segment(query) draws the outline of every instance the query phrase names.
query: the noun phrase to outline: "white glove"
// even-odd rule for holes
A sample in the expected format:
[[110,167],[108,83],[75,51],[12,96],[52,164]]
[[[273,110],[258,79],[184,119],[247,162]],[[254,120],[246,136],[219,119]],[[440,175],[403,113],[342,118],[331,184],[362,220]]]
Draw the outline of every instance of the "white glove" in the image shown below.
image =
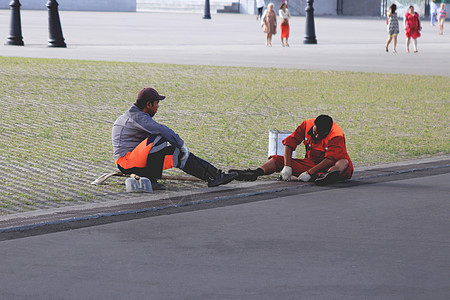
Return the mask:
[[311,175],[307,172],[306,171],[302,173],[301,173],[299,177],[298,178],[299,181],[307,182],[311,179]]
[[286,181],[290,181],[292,174],[292,168],[289,166],[284,166],[284,167],[280,173],[280,176],[282,180]]
[[187,160],[187,159],[189,155],[189,151],[186,145],[185,144],[184,142],[182,146],[181,148],[182,149],[180,149],[183,154],[182,159],[181,157],[181,161],[183,161]]

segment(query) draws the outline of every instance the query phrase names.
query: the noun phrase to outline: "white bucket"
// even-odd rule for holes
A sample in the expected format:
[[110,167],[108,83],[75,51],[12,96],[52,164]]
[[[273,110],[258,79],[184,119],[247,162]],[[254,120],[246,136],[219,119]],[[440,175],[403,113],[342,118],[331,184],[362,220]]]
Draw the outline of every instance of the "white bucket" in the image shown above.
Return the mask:
[[[269,157],[273,155],[279,155],[283,156],[284,154],[284,146],[281,141],[293,133],[289,131],[269,130],[269,138],[268,155]],[[293,151],[292,157],[296,158],[295,157],[295,151]]]

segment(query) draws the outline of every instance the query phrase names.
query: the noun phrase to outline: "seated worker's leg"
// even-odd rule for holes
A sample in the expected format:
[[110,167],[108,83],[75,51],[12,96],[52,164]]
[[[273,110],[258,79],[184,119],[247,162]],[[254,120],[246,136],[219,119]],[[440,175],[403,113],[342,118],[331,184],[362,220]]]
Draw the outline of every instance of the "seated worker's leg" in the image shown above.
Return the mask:
[[175,166],[177,159],[179,155],[179,149],[173,146],[167,146],[161,150],[148,155],[146,168],[144,168],[144,172],[151,181],[155,190],[160,189],[167,189],[163,184],[157,182],[158,179],[161,179],[163,170],[169,169]]
[[229,183],[239,175],[231,172],[227,174],[218,169],[208,162],[204,160],[199,158],[190,152],[184,166],[180,168],[185,172],[198,178],[208,182],[208,187],[213,187]]
[[136,174],[140,176],[149,178],[151,180],[153,189],[156,190],[166,189],[163,185],[156,181],[161,178],[163,168],[166,169],[173,167],[177,162],[177,157],[173,156],[179,154],[179,149],[172,146],[168,146],[167,142],[161,136],[152,136],[143,141],[134,149],[116,161],[119,170],[125,174]]
[[[162,171],[173,167],[173,160],[174,152],[178,149],[172,146],[167,146],[159,151],[152,153],[147,154],[145,165],[133,163],[133,161],[129,159],[128,161],[118,161],[118,168],[125,174],[135,174],[140,176],[149,178],[152,184],[153,190],[164,190],[165,186],[156,181],[162,177]],[[135,160],[135,162],[139,160]]]
[[340,180],[345,180],[351,178],[353,171],[353,167],[350,162],[346,159],[339,160],[331,167],[325,173],[321,174],[315,179],[314,183],[321,186],[326,185],[332,184]]
[[229,172],[232,173],[236,173],[239,175],[234,179],[241,181],[256,181],[259,176],[266,175],[273,173],[277,170],[277,167],[275,162],[273,158],[271,157],[268,161],[258,168],[256,169],[244,169],[246,170],[230,169]]
[[[283,169],[284,165],[284,157],[279,155],[274,155],[270,157],[269,156],[269,160],[258,168],[253,170],[249,169],[243,170],[230,169],[229,172],[236,172],[239,174],[236,180],[247,181],[255,181],[259,176],[271,174],[275,172],[279,172]],[[311,161],[307,159],[292,159],[292,175],[297,176],[303,172],[312,168],[315,164]]]
[[343,174],[345,172],[349,165],[349,161],[346,159],[339,159],[334,165],[328,169],[328,173],[329,172],[337,170],[341,173]]

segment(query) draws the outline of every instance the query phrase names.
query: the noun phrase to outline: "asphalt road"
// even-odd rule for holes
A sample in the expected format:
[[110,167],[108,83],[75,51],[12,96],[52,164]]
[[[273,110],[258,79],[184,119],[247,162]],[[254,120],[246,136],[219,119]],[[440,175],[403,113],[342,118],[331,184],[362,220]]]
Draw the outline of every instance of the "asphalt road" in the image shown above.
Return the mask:
[[372,183],[346,185],[248,203],[182,212],[10,240],[0,242],[0,279],[2,290],[0,298],[7,299],[296,299],[450,299],[450,282],[449,191],[450,173],[446,173],[408,179],[392,178]]

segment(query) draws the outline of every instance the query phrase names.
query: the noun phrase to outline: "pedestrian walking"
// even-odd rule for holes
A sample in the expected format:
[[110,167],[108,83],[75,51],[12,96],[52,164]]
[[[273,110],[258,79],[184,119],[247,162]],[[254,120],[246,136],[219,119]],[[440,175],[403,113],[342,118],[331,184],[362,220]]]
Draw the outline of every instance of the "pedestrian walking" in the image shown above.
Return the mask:
[[[281,43],[283,47],[289,47],[288,41],[290,28],[289,23],[290,13],[287,7],[287,3],[283,2],[280,7],[279,11],[280,23],[280,27],[281,35],[280,33],[281,39]],[[285,43],[284,41],[285,38]]]
[[396,11],[397,7],[396,4],[391,4],[389,11],[387,15],[388,17],[387,22],[388,38],[386,42],[385,48],[386,52],[389,52],[388,48],[391,41],[393,41],[393,52],[396,53],[397,39],[397,37],[399,33],[399,26],[398,17]]
[[440,29],[440,34],[443,35],[443,29],[445,20],[447,16],[446,8],[444,3],[441,3],[441,6],[439,10],[438,17],[438,21]]
[[431,0],[429,4],[431,21],[431,25],[434,26],[435,26],[435,22],[437,19],[437,15],[438,7],[436,3],[436,0]]
[[271,47],[272,36],[276,34],[277,23],[277,19],[276,14],[274,10],[274,5],[273,3],[269,3],[267,8],[264,12],[262,18],[261,25],[263,28],[263,30],[266,34],[266,47]]
[[414,6],[410,5],[409,8],[408,12],[405,14],[404,19],[404,26],[406,37],[406,52],[408,53],[410,52],[409,47],[411,39],[413,39],[414,54],[418,52],[417,45],[417,40],[421,35],[420,31],[422,29],[420,21],[420,17],[418,13],[414,11]]
[[265,3],[264,0],[256,0],[256,4],[258,11],[256,20],[257,19],[258,21],[258,18],[261,19],[264,7],[265,7]]

